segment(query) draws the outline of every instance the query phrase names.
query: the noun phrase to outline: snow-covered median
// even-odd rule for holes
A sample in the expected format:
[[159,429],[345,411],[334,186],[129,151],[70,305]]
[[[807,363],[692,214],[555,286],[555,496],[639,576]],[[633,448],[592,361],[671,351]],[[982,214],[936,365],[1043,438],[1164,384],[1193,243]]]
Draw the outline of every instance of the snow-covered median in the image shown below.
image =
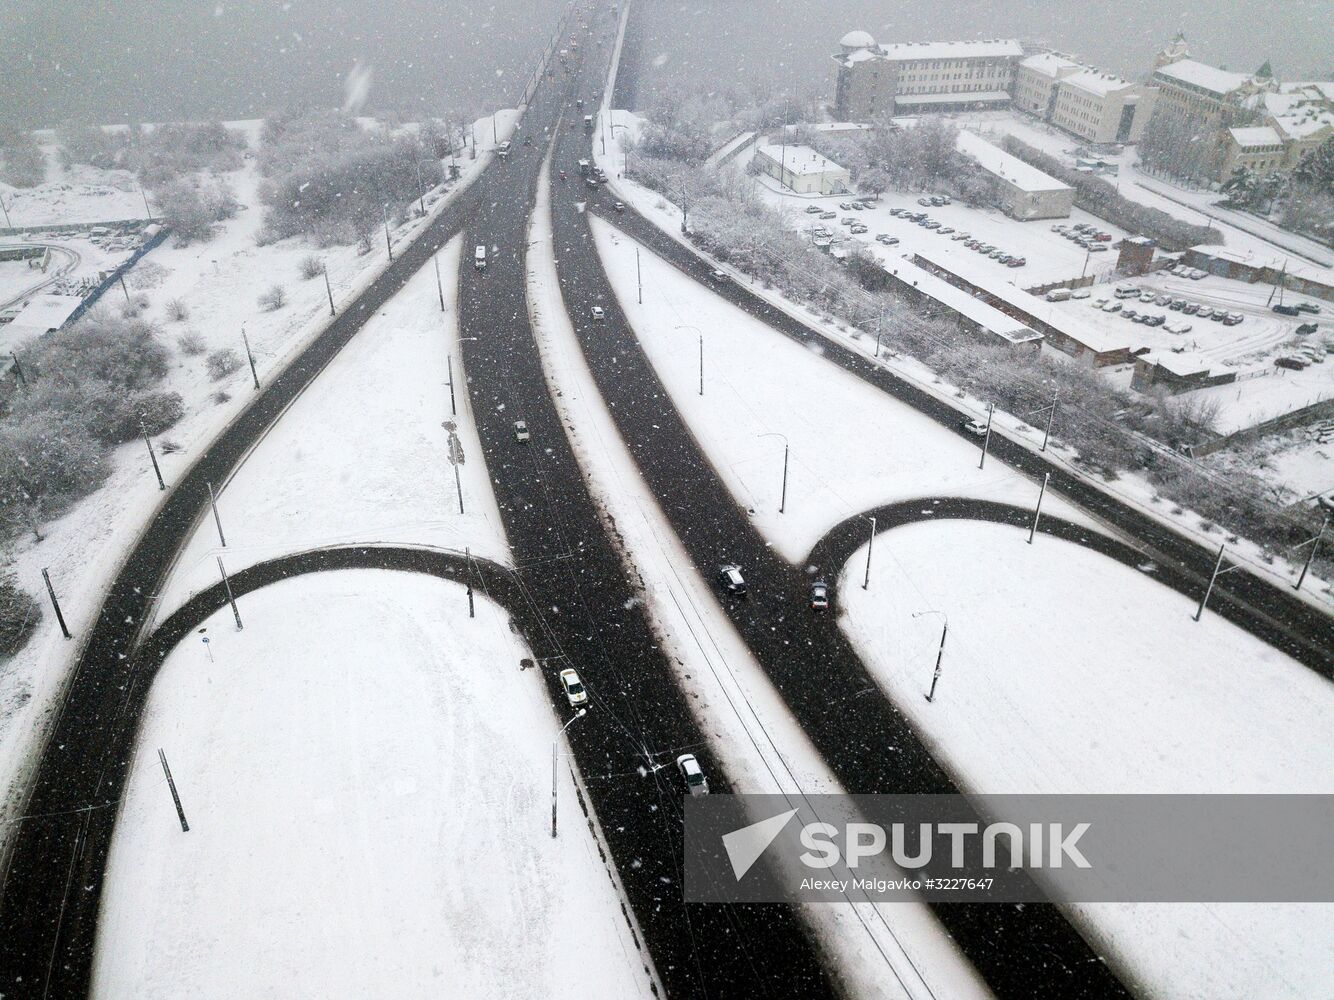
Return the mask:
[[[465,551],[507,564],[510,557],[469,405],[459,351],[456,295],[461,236],[441,251],[439,263],[447,309],[442,313],[434,268],[426,265],[364,327],[292,405],[226,484],[218,484],[218,505],[227,544],[223,548],[211,516],[200,521],[157,605],[158,616],[163,618],[194,593],[217,582],[216,556],[221,555],[230,571],[283,554],[326,545],[362,542],[420,544]],[[451,415],[448,381],[452,362],[457,415]],[[461,485],[464,513],[458,510]]]
[[[702,286],[604,222],[592,220],[598,248],[622,308],[670,396],[736,500],[754,513],[755,523],[783,556],[794,563],[803,559],[823,534],[845,518],[877,505],[922,496],[975,497],[1032,507],[1040,486],[992,458],[978,470],[980,444],[965,439],[775,331]],[[1049,492],[1043,510],[1088,525],[1093,521]],[[781,514],[784,439],[789,448],[786,506]],[[699,340],[703,338],[705,392],[699,396]],[[643,305],[637,303],[636,266],[643,272]]]
[[[550,837],[551,752],[560,725],[536,672],[520,672],[519,660],[532,654],[507,628],[504,611],[478,596],[478,616],[469,620],[462,587],[436,580],[370,569],[312,575],[275,584],[244,597],[246,629],[237,633],[226,608],[207,622],[212,658],[193,638],[168,656],[149,699],[111,853],[99,920],[93,995],[101,998],[372,997],[648,997],[651,983],[563,766],[559,839]],[[191,829],[182,833],[156,756],[161,747],[168,758]]]
[[[844,627],[873,674],[964,788],[989,793],[1334,793],[1334,760],[1328,752],[1328,734],[1334,727],[1334,685],[1209,611],[1196,624],[1191,603],[1146,575],[1078,546],[1041,535],[1029,546],[1021,529],[971,522],[933,522],[882,533],[875,546],[869,590],[861,589],[866,549],[849,559],[839,591]],[[1146,905],[1100,904],[1076,908],[1089,935],[1154,997],[1309,998],[1327,987],[1328,943],[1334,939],[1334,905]],[[950,628],[935,702],[926,702],[942,626],[942,613]]]

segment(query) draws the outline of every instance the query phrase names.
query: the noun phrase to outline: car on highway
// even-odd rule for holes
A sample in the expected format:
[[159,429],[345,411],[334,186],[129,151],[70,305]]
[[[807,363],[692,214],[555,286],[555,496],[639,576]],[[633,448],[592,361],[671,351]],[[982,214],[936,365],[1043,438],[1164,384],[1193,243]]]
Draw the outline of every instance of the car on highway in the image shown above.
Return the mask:
[[508,141],[502,141],[497,148],[497,155],[503,159],[508,157],[511,149],[511,143]]
[[713,281],[719,283],[724,283],[728,281],[729,277],[725,271],[715,269],[710,272],[710,276]]
[[809,601],[811,610],[819,612],[828,610],[829,604],[827,583],[823,580],[816,580],[811,584]]
[[710,794],[707,779],[695,756],[688,753],[676,757],[676,765],[690,795],[697,796]]
[[613,203],[613,207],[616,212],[621,213],[625,212],[625,204],[621,201],[618,200]]
[[591,309],[591,316],[594,321],[601,321],[605,319],[605,310],[600,306],[593,306]]
[[587,703],[588,699],[587,692],[577,672],[571,668],[567,668],[559,672],[559,679],[563,690],[569,704],[573,707],[580,707]]
[[967,433],[977,436],[985,436],[987,433],[987,423],[976,419],[969,419],[962,422],[960,426]]
[[730,563],[719,566],[717,575],[719,583],[725,593],[734,596],[743,597],[747,595],[748,591],[739,566]]
[[514,437],[516,442],[521,444],[528,443],[530,439],[530,434],[526,421],[520,420],[514,423],[513,428]]

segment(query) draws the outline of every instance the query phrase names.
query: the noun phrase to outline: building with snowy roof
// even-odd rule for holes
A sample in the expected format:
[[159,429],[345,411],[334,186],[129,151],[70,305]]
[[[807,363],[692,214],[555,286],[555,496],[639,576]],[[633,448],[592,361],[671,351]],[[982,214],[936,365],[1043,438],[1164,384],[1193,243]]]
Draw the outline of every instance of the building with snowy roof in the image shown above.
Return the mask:
[[865,31],[851,31],[840,40],[840,52],[833,57],[838,67],[835,106],[838,117],[850,120],[871,120],[916,111],[950,111],[1009,106],[1016,65],[1024,53],[1016,39],[939,42],[910,42],[879,44]]
[[1280,89],[1266,63],[1254,76],[1209,65],[1192,58],[1183,35],[1179,32],[1171,46],[1159,53],[1155,60],[1150,82],[1158,91],[1155,113],[1174,117],[1179,120],[1196,118],[1213,127],[1229,128],[1236,120],[1239,110],[1258,101],[1265,92],[1276,92]]
[[83,302],[82,297],[74,295],[40,294],[32,297],[16,315],[12,321],[3,327],[7,342],[12,345],[22,340],[50,333],[62,328]]
[[972,132],[960,130],[957,140],[957,150],[975,160],[990,177],[997,206],[1015,219],[1025,220],[1069,217],[1073,206],[1074,191],[1071,187],[1006,152]]
[[1044,51],[1027,57],[1017,64],[1014,88],[1014,105],[1090,143],[1124,143],[1138,141],[1149,118],[1156,90],[1086,66],[1058,52]]
[[776,145],[766,141],[757,145],[753,160],[758,169],[779,181],[782,185],[799,194],[834,194],[849,190],[851,182],[849,171],[808,146],[787,144]]
[[1227,181],[1239,169],[1247,169],[1261,176],[1280,170],[1284,164],[1285,147],[1283,138],[1276,129],[1269,125],[1227,129],[1222,134],[1222,158],[1218,174],[1219,181]]

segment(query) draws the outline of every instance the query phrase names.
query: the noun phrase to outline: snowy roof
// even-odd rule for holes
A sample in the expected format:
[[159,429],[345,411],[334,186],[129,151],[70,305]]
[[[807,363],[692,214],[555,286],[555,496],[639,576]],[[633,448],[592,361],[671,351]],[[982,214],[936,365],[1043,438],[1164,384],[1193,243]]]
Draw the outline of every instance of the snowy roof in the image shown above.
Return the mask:
[[964,100],[970,103],[995,102],[1011,100],[1011,96],[1007,91],[977,92],[956,91],[947,93],[933,94],[904,95],[896,96],[895,101],[896,105],[924,105],[954,102]]
[[1251,79],[1244,74],[1227,71],[1190,59],[1184,59],[1160,67],[1155,73],[1205,90],[1217,95],[1222,96],[1242,86]]
[[875,127],[869,123],[845,122],[825,122],[814,124],[814,130],[820,132],[869,131]]
[[802,145],[775,145],[765,141],[757,146],[757,153],[765,155],[788,172],[797,175],[812,175],[836,172],[846,173],[845,169],[808,146]]
[[1309,99],[1329,101],[1334,102],[1334,81],[1303,81],[1282,84],[1280,88],[1284,93],[1300,95]]
[[1266,126],[1254,127],[1233,128],[1228,130],[1233,142],[1243,148],[1252,148],[1266,146],[1282,146],[1282,138],[1274,128]]
[[1063,78],[1061,82],[1063,86],[1073,86],[1090,93],[1102,96],[1134,86],[1131,82],[1112,74],[1102,73],[1092,70],[1085,70]]
[[1069,190],[1069,186],[1009,154],[973,133],[966,130],[959,130],[957,141],[959,151],[973,158],[987,171],[1026,192]]
[[1042,52],[1022,60],[1019,65],[1023,67],[1055,78],[1061,70],[1071,69],[1076,70],[1084,68],[1080,64],[1055,52]]
[[936,42],[906,42],[880,46],[879,51],[883,57],[894,61],[925,59],[995,58],[1022,57],[1023,51],[1018,41],[1013,39],[975,40]]
[[850,49],[872,48],[875,44],[874,39],[868,32],[860,30],[853,30],[844,35],[840,40],[840,46]]
[[1273,126],[1289,138],[1299,140],[1318,135],[1329,129],[1334,129],[1334,112],[1321,109],[1301,108],[1285,114],[1273,116]]
[[60,328],[84,301],[80,296],[50,294],[41,294],[33,297],[5,329],[12,340],[22,337],[40,335]]
[[970,294],[903,258],[885,263],[885,268],[899,280],[921,292],[952,311],[975,323],[989,332],[1015,344],[1043,340],[1042,335],[1005,313],[975,298]]

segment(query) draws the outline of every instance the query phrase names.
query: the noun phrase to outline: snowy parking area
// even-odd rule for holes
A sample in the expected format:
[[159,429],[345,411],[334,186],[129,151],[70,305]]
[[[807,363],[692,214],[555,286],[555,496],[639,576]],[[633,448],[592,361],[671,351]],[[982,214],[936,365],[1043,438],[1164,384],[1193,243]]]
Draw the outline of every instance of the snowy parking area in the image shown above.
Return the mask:
[[[980,443],[954,433],[754,319],[600,220],[592,219],[598,247],[621,306],[675,404],[736,500],[751,511],[758,527],[788,561],[801,562],[822,535],[843,519],[880,504],[921,496],[965,496],[1029,506],[1036,504],[1038,485],[994,459],[978,470]],[[1088,525],[1091,520],[1057,496],[1047,495],[1043,510]],[[786,511],[780,514],[784,437],[790,447]],[[698,395],[699,337],[704,339],[704,396]],[[636,249],[644,287],[644,304],[636,303]]]
[[[630,935],[619,897],[562,765],[559,839],[550,836],[551,753],[559,725],[538,674],[519,670],[519,659],[532,654],[508,629],[504,610],[478,596],[478,617],[469,620],[462,586],[433,579],[373,570],[346,570],[283,581],[241,598],[246,629],[237,633],[225,608],[207,622],[208,649],[193,637],[169,655],[150,694],[109,860],[98,926],[92,994],[100,998],[214,998],[300,996],[355,1000],[367,997],[650,997],[651,981]],[[165,750],[191,828],[182,834],[156,754]]]
[[[212,517],[205,516],[185,548],[157,608],[159,617],[165,617],[192,594],[217,582],[216,556],[222,556],[230,572],[283,554],[329,545],[363,542],[418,544],[465,551],[508,565],[510,557],[469,405],[459,351],[455,296],[462,236],[454,238],[439,256],[447,309],[442,314],[434,269],[426,265],[369,321],[283,416],[225,485],[219,483],[218,505],[227,543],[222,547]],[[450,414],[449,366],[452,362],[458,415]],[[462,490],[463,513],[459,513],[459,486]]]
[[[1334,761],[1323,738],[1334,726],[1334,686],[1273,648],[1209,612],[1196,624],[1193,603],[1137,571],[1070,543],[1041,536],[1029,547],[1021,529],[966,522],[917,524],[882,534],[875,544],[869,590],[860,586],[866,555],[864,547],[845,567],[839,592],[844,627],[869,668],[964,788],[991,793],[1334,793]],[[1310,998],[1326,989],[1329,941],[1334,940],[1334,906],[1101,904],[1079,907],[1094,938],[1155,997]],[[935,701],[926,702],[944,617],[950,631]]]

